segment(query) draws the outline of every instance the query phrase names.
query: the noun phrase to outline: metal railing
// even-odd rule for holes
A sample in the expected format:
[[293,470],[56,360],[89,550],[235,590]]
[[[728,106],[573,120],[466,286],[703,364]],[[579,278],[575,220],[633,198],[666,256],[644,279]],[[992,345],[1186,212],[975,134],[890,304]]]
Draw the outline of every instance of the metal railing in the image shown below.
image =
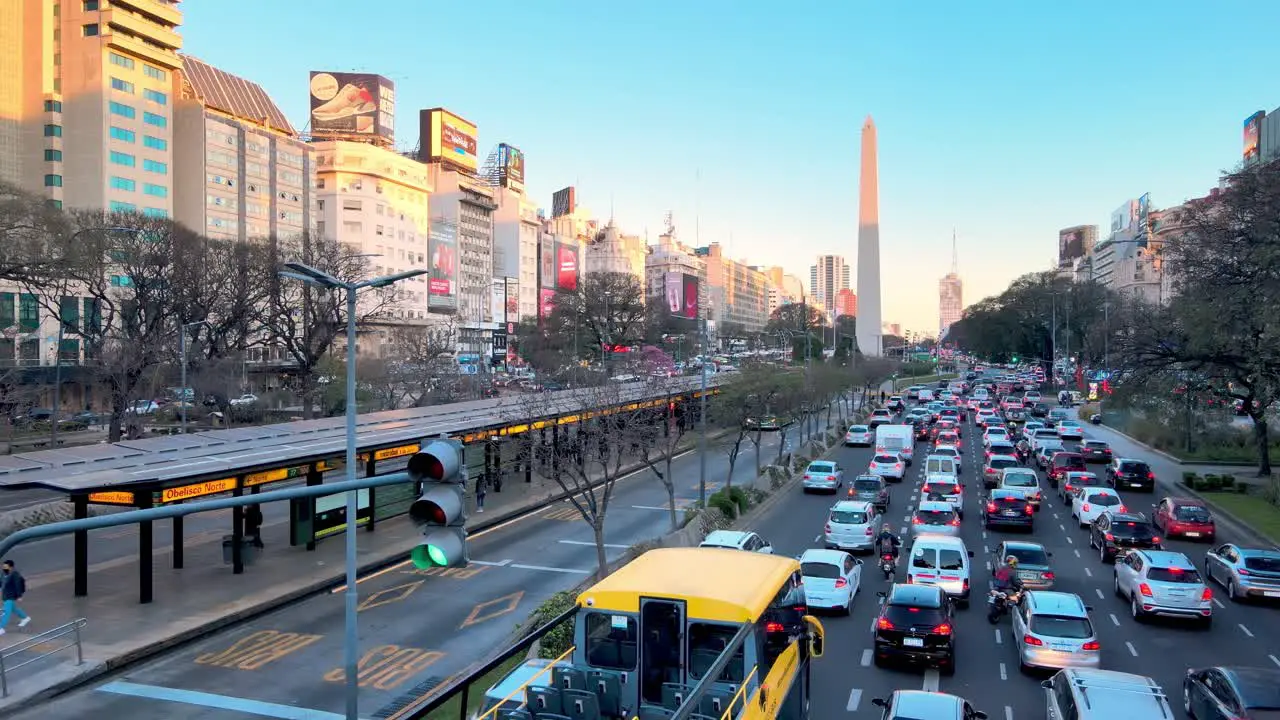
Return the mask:
[[[84,661],[83,657],[81,631],[87,624],[87,618],[80,618],[0,649],[0,696],[8,697],[8,673],[64,650],[74,647],[76,651],[76,664],[81,665]],[[74,637],[71,641],[52,649],[46,650],[41,646],[69,635]],[[35,650],[44,650],[41,653],[12,665],[10,663],[11,659],[23,653]]]

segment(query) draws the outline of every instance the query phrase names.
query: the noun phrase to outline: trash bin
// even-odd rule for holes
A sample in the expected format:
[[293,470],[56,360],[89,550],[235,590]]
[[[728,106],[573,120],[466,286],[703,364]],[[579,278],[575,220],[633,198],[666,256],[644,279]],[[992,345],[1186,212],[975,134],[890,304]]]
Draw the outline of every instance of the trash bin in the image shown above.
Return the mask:
[[[261,550],[253,545],[252,541],[248,538],[241,538],[241,553],[242,563],[247,566],[253,564],[256,560]],[[234,535],[224,535],[222,541],[223,561],[225,565],[231,565],[234,563],[233,554],[233,549]]]

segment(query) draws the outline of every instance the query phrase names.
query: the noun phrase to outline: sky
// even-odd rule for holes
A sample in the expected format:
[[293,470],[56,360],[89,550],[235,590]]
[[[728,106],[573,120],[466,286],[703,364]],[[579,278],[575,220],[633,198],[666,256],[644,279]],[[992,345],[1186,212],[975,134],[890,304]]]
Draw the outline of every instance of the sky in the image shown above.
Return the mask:
[[398,147],[417,147],[417,110],[443,106],[478,125],[481,162],[502,141],[526,153],[527,193],[548,210],[554,190],[574,184],[580,204],[655,243],[667,211],[673,213],[679,239],[688,244],[722,243],[729,255],[756,265],[781,265],[806,281],[816,255],[837,254],[856,264],[860,130],[865,116],[872,115],[878,128],[883,319],[909,330],[937,332],[938,279],[951,268],[954,229],[967,305],[998,292],[1023,273],[1047,269],[1056,259],[1058,229],[1077,224],[1108,226],[1111,210],[1148,191],[1157,209],[1203,195],[1242,157],[1242,121],[1253,112],[1280,106],[1280,43],[1268,43],[1258,29],[1280,26],[1280,3],[1234,0],[1079,0],[1075,2],[826,0],[779,3],[744,0],[648,0],[636,3],[558,0],[445,3],[422,0],[220,0],[183,3],[185,52],[262,85],[300,130],[306,125],[310,70],[377,72],[395,81]]

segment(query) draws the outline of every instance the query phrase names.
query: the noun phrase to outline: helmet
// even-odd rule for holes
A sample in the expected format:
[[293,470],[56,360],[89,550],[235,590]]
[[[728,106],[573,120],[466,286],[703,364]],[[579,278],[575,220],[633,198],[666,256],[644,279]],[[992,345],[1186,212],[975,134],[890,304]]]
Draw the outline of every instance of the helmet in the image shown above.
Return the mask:
[[1018,559],[1014,556],[1011,555],[1006,557],[1006,562],[1008,566],[1012,567],[1016,567],[1018,564]]
[[882,529],[885,531],[890,531],[891,529],[891,525],[887,522],[883,524]]

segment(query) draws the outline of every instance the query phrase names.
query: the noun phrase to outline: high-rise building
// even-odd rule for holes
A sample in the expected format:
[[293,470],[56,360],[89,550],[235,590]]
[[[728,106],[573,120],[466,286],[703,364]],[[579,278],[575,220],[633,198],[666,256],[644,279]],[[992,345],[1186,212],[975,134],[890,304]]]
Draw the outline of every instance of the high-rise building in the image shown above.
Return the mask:
[[817,264],[810,267],[810,294],[828,317],[834,317],[836,313],[836,297],[840,290],[850,289],[850,269],[842,256],[822,255],[817,258]]
[[[507,264],[514,266],[516,274],[509,276],[518,283],[519,251],[516,243],[495,243],[495,234],[499,207],[497,193],[501,188],[492,187],[461,168],[440,163],[430,163],[432,223],[437,225],[437,240],[444,238],[440,231],[449,230],[456,245],[457,259],[452,287],[460,353],[473,356],[477,364],[490,351],[495,323],[506,319],[493,317],[493,293],[496,278],[501,278],[505,305]],[[432,311],[438,314],[450,315],[447,295],[437,294]],[[504,240],[519,236],[518,222],[505,224]],[[513,204],[508,203],[508,215],[518,216],[518,209],[512,213]],[[508,264],[506,253],[509,249],[513,254]],[[438,291],[442,291],[443,285],[438,283]]]
[[939,280],[939,338],[944,337],[951,326],[962,318],[963,310],[963,284],[958,272],[958,251],[955,235],[953,231],[953,254],[951,271]]
[[510,188],[498,186],[494,190],[498,205],[493,215],[493,279],[518,279],[518,318],[507,318],[514,321],[538,317],[538,303],[539,241],[543,221],[538,216],[536,204],[522,193]]
[[[706,262],[693,249],[678,242],[674,227],[669,225],[665,233],[659,236],[657,244],[649,247],[649,253],[646,259],[646,276],[645,287],[647,299],[661,298],[665,301],[681,302],[682,313],[690,306],[696,309],[699,318],[706,317],[708,295]],[[691,302],[682,295],[691,287],[696,287],[698,295]],[[681,294],[678,300],[668,297],[668,292],[676,286]],[[694,282],[689,282],[686,278],[692,278]],[[674,284],[678,275],[679,283]]]
[[804,285],[800,278],[792,274],[786,273],[781,266],[772,266],[765,270],[767,285],[767,310],[770,316],[782,305],[801,302],[804,296]]
[[3,71],[0,94],[0,175],[67,207],[136,211],[158,216],[170,216],[172,207],[172,115],[181,40],[177,30],[183,18],[177,0],[117,0],[113,2],[56,2],[52,0],[5,0],[0,28],[0,67]]
[[281,110],[258,84],[222,71],[192,56],[183,55],[173,125],[173,199],[175,220],[210,237],[237,240],[296,237],[315,228],[314,203],[315,147],[302,141]]
[[857,326],[858,345],[861,352],[869,356],[882,356],[882,344],[879,332],[882,320],[878,209],[877,131],[872,118],[868,115],[862,128],[860,170],[860,192],[858,246],[858,280],[856,290],[859,300],[861,314]]
[[850,288],[844,288],[839,291],[836,296],[835,309],[834,317],[837,318],[844,316],[857,317],[857,296]]
[[706,297],[710,307],[705,316],[719,324],[735,323],[741,326],[745,332],[761,332],[768,320],[767,278],[763,269],[724,257],[720,244],[714,243],[709,246],[696,249],[695,253],[705,261],[708,291]]

